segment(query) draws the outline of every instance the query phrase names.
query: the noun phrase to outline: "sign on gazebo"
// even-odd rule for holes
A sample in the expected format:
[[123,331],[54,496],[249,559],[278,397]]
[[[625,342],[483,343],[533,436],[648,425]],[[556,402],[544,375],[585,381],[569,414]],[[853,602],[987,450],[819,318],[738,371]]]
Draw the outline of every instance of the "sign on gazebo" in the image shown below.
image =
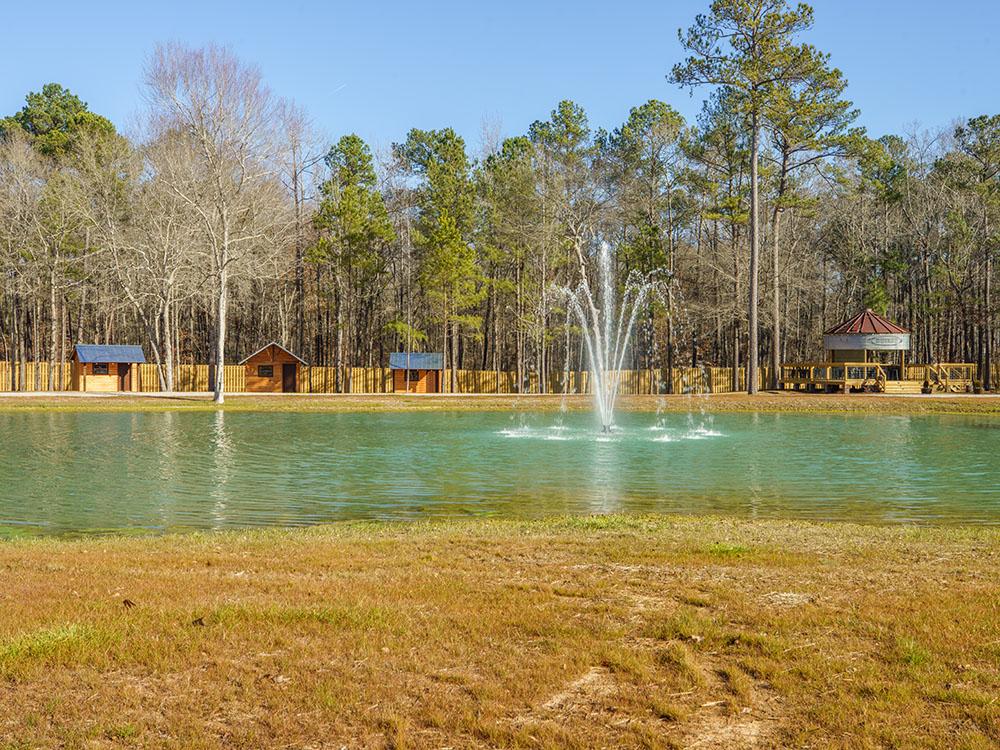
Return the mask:
[[841,351],[908,351],[910,347],[910,335],[909,331],[879,315],[870,309],[866,310],[826,331],[824,335],[824,349],[830,352]]

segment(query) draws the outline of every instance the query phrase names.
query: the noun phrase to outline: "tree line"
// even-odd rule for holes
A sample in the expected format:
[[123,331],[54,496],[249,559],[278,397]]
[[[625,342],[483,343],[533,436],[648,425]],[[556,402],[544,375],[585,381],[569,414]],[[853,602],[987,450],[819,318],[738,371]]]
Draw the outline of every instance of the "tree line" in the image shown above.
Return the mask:
[[[614,129],[594,128],[578,103],[563,101],[519,136],[485,132],[476,152],[452,128],[415,129],[378,155],[354,133],[327,144],[301,108],[269,91],[258,69],[224,48],[159,45],[144,70],[144,106],[135,132],[125,135],[66,88],[54,83],[28,95],[23,109],[0,121],[0,359],[65,362],[75,342],[142,343],[158,366],[162,389],[171,390],[176,363],[231,363],[274,339],[311,363],[336,368],[339,389],[347,390],[352,367],[384,365],[391,350],[442,350],[453,383],[457,369],[515,371],[517,383],[537,382],[541,389],[587,367],[578,323],[557,290],[592,274],[598,243],[610,244],[619,280],[634,272],[660,275],[666,292],[648,302],[629,354],[631,368],[658,373],[650,388],[670,389],[674,367],[705,364],[746,368],[748,389],[757,389],[756,367],[766,362],[774,386],[781,362],[819,357],[823,331],[863,305],[887,314],[912,330],[915,360],[976,362],[987,389],[997,346],[993,266],[1000,215],[1000,115],[975,117],[939,131],[873,136],[857,125],[859,112],[847,98],[847,81],[825,54],[803,40],[814,22],[811,8],[775,0],[717,0],[679,36],[688,56],[666,73],[665,89],[706,91],[702,112],[690,123],[664,100],[636,105]],[[54,387],[54,382],[30,384],[12,367],[13,388]],[[216,399],[224,397],[223,369],[217,367]]]

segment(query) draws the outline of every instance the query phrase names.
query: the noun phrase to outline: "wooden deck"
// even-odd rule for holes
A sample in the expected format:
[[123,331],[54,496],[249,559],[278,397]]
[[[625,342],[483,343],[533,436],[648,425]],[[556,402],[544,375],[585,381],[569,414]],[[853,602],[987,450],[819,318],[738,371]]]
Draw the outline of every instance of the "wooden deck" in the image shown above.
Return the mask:
[[782,365],[781,386],[786,389],[820,392],[839,392],[864,391],[884,393],[921,393],[924,382],[928,383],[933,391],[950,393],[965,392],[971,388],[976,376],[976,365],[968,363],[908,364],[904,367],[867,362],[808,362]]

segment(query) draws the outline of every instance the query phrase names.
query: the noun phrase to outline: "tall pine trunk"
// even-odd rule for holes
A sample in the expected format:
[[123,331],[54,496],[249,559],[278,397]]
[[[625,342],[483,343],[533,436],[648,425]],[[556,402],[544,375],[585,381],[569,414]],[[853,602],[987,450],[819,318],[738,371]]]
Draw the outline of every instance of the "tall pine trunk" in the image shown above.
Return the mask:
[[[994,314],[991,304],[992,288],[992,250],[987,239],[985,247],[985,256],[983,300],[984,315],[982,321],[983,349],[982,354],[983,370],[980,374],[980,379],[984,390],[992,390],[992,346],[993,330],[992,321]],[[989,215],[985,219],[985,236],[989,239]]]
[[451,393],[458,393],[459,341],[459,326],[454,319],[451,323]]
[[746,356],[747,393],[754,396],[758,391],[758,302],[759,256],[760,239],[759,234],[759,196],[758,173],[760,129],[758,115],[755,111],[751,117],[751,139],[750,172],[751,191],[750,200],[750,252],[748,308],[748,348]]
[[775,205],[772,222],[772,314],[773,318],[772,331],[771,364],[770,387],[775,390],[780,389],[781,366],[781,321],[780,298],[779,269],[779,243],[781,212]]

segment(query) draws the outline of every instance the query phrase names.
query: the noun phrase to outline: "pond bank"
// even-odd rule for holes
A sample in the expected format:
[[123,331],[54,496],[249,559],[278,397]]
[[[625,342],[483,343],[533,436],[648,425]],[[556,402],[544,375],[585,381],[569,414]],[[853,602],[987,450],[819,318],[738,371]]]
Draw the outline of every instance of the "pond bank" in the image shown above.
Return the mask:
[[[99,393],[0,393],[0,412],[21,411],[201,411],[223,408],[227,411],[295,412],[471,411],[549,411],[594,409],[589,395],[535,395],[445,394],[423,395],[389,394],[283,394],[227,395],[224,407],[214,405],[210,394],[198,393],[104,395]],[[672,412],[702,411],[713,412],[912,414],[1000,414],[1000,394],[981,395],[949,394],[921,396],[864,394],[809,394],[775,390],[752,396],[742,394],[621,396],[616,405],[621,411]]]
[[135,747],[596,747],[770,747],[991,747],[1000,742],[1000,619],[997,615],[1000,532],[994,529],[885,527],[652,516],[601,516],[525,522],[351,523],[296,530],[63,540],[35,539],[0,543],[0,737],[11,747],[58,746]]

